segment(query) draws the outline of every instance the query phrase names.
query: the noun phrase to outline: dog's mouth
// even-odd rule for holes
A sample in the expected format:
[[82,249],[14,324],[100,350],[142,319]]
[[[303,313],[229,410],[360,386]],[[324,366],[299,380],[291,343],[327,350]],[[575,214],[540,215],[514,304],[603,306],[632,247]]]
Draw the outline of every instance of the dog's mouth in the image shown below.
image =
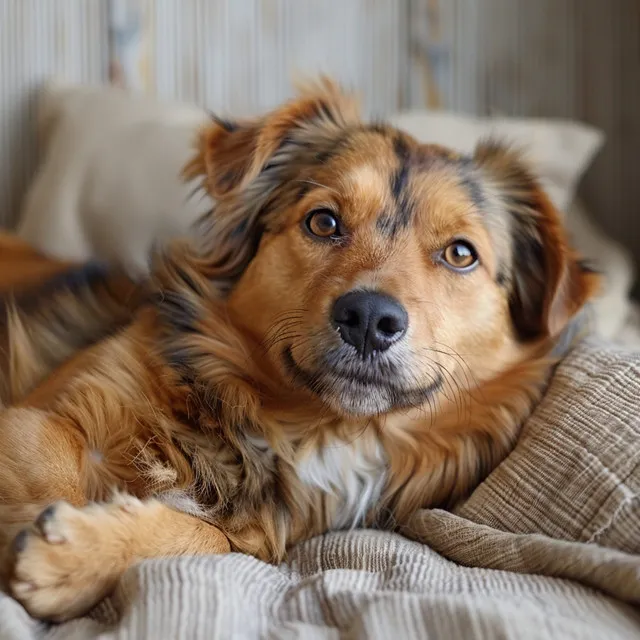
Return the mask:
[[356,415],[377,415],[394,410],[399,410],[422,406],[430,400],[443,384],[443,379],[439,374],[424,386],[409,386],[398,382],[395,368],[388,363],[374,365],[362,361],[358,362],[328,353],[315,371],[310,371],[297,364],[290,345],[282,351],[282,359],[285,369],[296,385],[304,387],[338,411]]

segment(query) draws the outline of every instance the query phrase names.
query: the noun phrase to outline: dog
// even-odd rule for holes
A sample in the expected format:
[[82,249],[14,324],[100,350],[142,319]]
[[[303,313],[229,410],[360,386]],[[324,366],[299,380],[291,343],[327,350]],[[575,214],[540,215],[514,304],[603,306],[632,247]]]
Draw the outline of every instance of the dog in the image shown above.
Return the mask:
[[38,295],[14,296],[5,303],[6,391],[0,426],[0,530],[4,543],[3,571],[10,592],[34,617],[57,622],[84,614],[109,593],[127,567],[144,558],[237,551],[271,562],[281,561],[292,544],[327,531],[360,527],[401,528],[419,507],[450,507],[470,493],[513,448],[522,423],[542,395],[554,364],[556,343],[597,290],[598,278],[569,246],[560,217],[519,153],[492,140],[480,145],[471,157],[422,143],[382,123],[362,123],[355,98],[325,78],[301,89],[297,97],[257,120],[233,121],[216,117],[200,132],[193,160],[185,168],[185,180],[198,179],[215,204],[194,241],[177,241],[154,257],[149,280],[126,287],[109,269],[82,266]]
[[48,281],[60,274],[75,269],[76,265],[72,262],[48,257],[36,250],[27,242],[9,233],[0,233],[0,296],[8,294],[18,294],[33,289],[37,289],[42,281]]

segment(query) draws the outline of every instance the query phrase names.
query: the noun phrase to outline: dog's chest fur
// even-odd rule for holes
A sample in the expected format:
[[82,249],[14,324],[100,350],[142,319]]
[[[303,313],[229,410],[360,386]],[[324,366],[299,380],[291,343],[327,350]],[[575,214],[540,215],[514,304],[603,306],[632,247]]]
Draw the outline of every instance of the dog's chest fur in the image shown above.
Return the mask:
[[367,514],[379,501],[387,480],[387,456],[379,442],[354,437],[353,441],[335,440],[321,447],[306,452],[297,459],[295,466],[298,477],[307,486],[318,489],[324,493],[329,528],[340,529],[362,525]]
[[[378,440],[354,436],[353,440],[333,439],[321,446],[300,450],[294,458],[292,466],[298,479],[305,487],[322,493],[327,521],[326,526],[331,529],[342,529],[355,527],[363,524],[368,513],[377,505],[388,479],[388,462],[386,453]],[[273,453],[266,442],[261,438],[251,438],[251,444],[267,456]]]

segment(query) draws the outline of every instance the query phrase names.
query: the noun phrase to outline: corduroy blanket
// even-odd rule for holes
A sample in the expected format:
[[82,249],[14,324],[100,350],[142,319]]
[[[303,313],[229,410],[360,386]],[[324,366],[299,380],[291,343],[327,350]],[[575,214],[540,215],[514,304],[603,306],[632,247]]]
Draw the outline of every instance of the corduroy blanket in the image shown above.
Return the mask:
[[580,345],[559,365],[546,396],[525,426],[515,450],[455,513],[427,509],[418,513],[403,535],[369,531],[332,533],[295,547],[286,563],[276,568],[243,555],[175,559],[145,563],[128,572],[114,596],[98,608],[91,617],[58,626],[44,626],[32,620],[16,602],[0,594],[0,639],[28,640],[34,638],[120,638],[124,639],[205,638],[376,638],[385,639],[430,638],[459,639],[489,638],[609,640],[640,637],[640,356],[593,343]]

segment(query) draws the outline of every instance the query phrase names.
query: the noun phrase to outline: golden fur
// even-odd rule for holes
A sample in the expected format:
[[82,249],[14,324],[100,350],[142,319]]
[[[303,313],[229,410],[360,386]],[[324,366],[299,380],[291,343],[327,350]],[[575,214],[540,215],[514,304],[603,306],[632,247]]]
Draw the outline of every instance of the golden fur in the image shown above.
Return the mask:
[[[549,353],[558,336],[593,293],[597,282],[569,247],[557,213],[517,153],[493,143],[482,144],[472,158],[419,142],[383,124],[362,124],[354,101],[325,79],[260,120],[235,123],[216,119],[200,134],[196,156],[185,171],[188,178],[200,177],[217,206],[204,221],[199,246],[180,241],[155,258],[150,282],[127,287],[116,273],[90,270],[31,296],[13,298],[5,306],[6,357],[4,399],[9,406],[0,418],[0,532],[6,546],[5,573],[12,593],[35,616],[59,621],[82,613],[103,597],[130,563],[153,556],[237,550],[278,562],[291,544],[330,529],[357,526],[397,527],[419,507],[450,506],[468,494],[511,450],[523,421],[543,392],[553,361]],[[383,353],[358,356],[330,320],[335,300],[353,290],[383,293],[407,310],[407,332]],[[462,273],[446,265],[442,253],[460,240],[476,248],[478,265]],[[309,231],[309,212],[329,212],[342,231],[323,239]]]

